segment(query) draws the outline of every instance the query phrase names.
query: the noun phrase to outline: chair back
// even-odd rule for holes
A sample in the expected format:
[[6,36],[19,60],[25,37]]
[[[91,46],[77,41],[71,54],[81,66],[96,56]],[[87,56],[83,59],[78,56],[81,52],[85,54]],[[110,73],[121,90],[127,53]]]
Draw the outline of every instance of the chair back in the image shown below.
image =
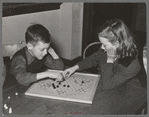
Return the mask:
[[84,49],[83,55],[83,59],[87,58],[86,57],[87,50],[92,47],[96,45],[100,45],[102,43],[100,42],[94,42],[90,44]]
[[144,46],[143,53],[143,63],[145,68],[146,74],[147,72],[147,46]]
[[[83,54],[83,59],[84,59],[95,52],[98,51],[101,44],[101,42],[94,42],[90,44],[84,49]],[[98,72],[98,68],[97,70],[98,67],[99,66],[91,68],[90,68],[86,70],[86,71],[90,73],[97,74]]]
[[21,49],[26,45],[24,41],[20,42],[22,43],[8,44],[3,44],[2,47],[2,57],[10,57],[11,58],[17,51]]
[[4,85],[4,81],[5,82],[7,78],[6,78],[8,66],[9,64],[9,62],[13,55],[19,50],[26,46],[25,42],[23,40],[21,43],[9,44],[3,44],[2,47],[2,85]]

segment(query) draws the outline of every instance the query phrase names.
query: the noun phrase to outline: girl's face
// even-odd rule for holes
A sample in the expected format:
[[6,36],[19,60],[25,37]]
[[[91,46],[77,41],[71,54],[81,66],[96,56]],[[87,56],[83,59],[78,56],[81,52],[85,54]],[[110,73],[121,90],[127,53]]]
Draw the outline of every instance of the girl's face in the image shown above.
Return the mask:
[[118,49],[119,43],[111,44],[113,43],[109,42],[110,41],[106,38],[102,37],[99,36],[99,41],[102,43],[101,48],[102,49],[105,51],[106,51],[111,48],[113,48],[116,52],[117,47]]
[[44,58],[43,57],[47,54],[47,50],[49,49],[50,44],[48,43],[37,42],[37,45],[33,46],[32,44],[30,48],[31,49],[29,49],[32,55],[38,59],[40,60]]

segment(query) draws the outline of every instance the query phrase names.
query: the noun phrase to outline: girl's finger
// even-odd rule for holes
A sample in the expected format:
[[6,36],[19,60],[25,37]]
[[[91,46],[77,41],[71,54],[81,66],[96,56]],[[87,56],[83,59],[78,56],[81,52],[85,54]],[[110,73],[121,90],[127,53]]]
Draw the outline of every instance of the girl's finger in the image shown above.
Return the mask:
[[63,76],[66,78],[68,76],[69,72],[67,69],[65,72],[64,70]]
[[111,51],[111,54],[115,55],[115,51],[116,53],[115,49],[111,48],[110,53]]
[[107,49],[107,54],[110,55],[111,55],[111,49]]
[[65,78],[66,76],[66,78],[70,76],[70,72],[68,71],[66,74]]

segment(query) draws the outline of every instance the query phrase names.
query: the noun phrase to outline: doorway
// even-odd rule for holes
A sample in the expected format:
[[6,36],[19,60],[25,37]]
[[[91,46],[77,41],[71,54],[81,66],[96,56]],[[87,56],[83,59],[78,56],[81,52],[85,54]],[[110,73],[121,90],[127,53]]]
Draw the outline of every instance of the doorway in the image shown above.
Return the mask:
[[[103,24],[106,20],[111,20],[109,19],[117,18],[123,20],[128,27],[130,28],[132,27],[132,23],[134,18],[133,17],[134,9],[136,4],[134,3],[84,3],[84,13],[83,26],[83,30],[82,47],[82,54],[86,46],[93,42],[99,41],[96,32],[98,24],[99,26]],[[93,49],[89,51],[89,54],[94,53],[92,52],[96,49],[93,48]]]

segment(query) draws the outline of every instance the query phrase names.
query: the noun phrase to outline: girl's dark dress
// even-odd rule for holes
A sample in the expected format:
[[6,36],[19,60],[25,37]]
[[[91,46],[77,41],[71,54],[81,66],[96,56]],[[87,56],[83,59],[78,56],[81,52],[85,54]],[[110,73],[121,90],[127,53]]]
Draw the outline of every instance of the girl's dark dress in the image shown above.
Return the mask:
[[100,90],[102,90],[113,89],[124,85],[129,83],[130,84],[141,88],[140,80],[139,82],[138,78],[138,74],[141,68],[140,64],[138,60],[138,58],[126,57],[125,57],[121,59],[120,58],[115,61],[113,62],[115,63],[107,63],[107,56],[106,52],[104,52],[100,47],[99,51],[98,51],[82,61],[78,63],[79,67],[79,71],[89,68],[93,67],[98,66],[98,69],[99,73],[101,76],[99,86],[100,84]]
[[94,110],[99,109],[98,113],[107,114],[129,114],[136,113],[136,110],[139,110],[142,105],[146,103],[147,99],[147,90],[143,87],[142,87],[140,82],[138,78],[141,76],[140,73],[141,67],[138,58],[133,59],[135,58],[126,57],[122,59],[118,59],[113,63],[107,63],[107,55],[100,47],[99,51],[93,54],[82,61],[78,62],[79,67],[79,71],[89,68],[93,67],[98,66],[98,73],[101,75],[94,99],[94,102],[96,102],[96,105],[100,106],[103,109],[94,108]]

